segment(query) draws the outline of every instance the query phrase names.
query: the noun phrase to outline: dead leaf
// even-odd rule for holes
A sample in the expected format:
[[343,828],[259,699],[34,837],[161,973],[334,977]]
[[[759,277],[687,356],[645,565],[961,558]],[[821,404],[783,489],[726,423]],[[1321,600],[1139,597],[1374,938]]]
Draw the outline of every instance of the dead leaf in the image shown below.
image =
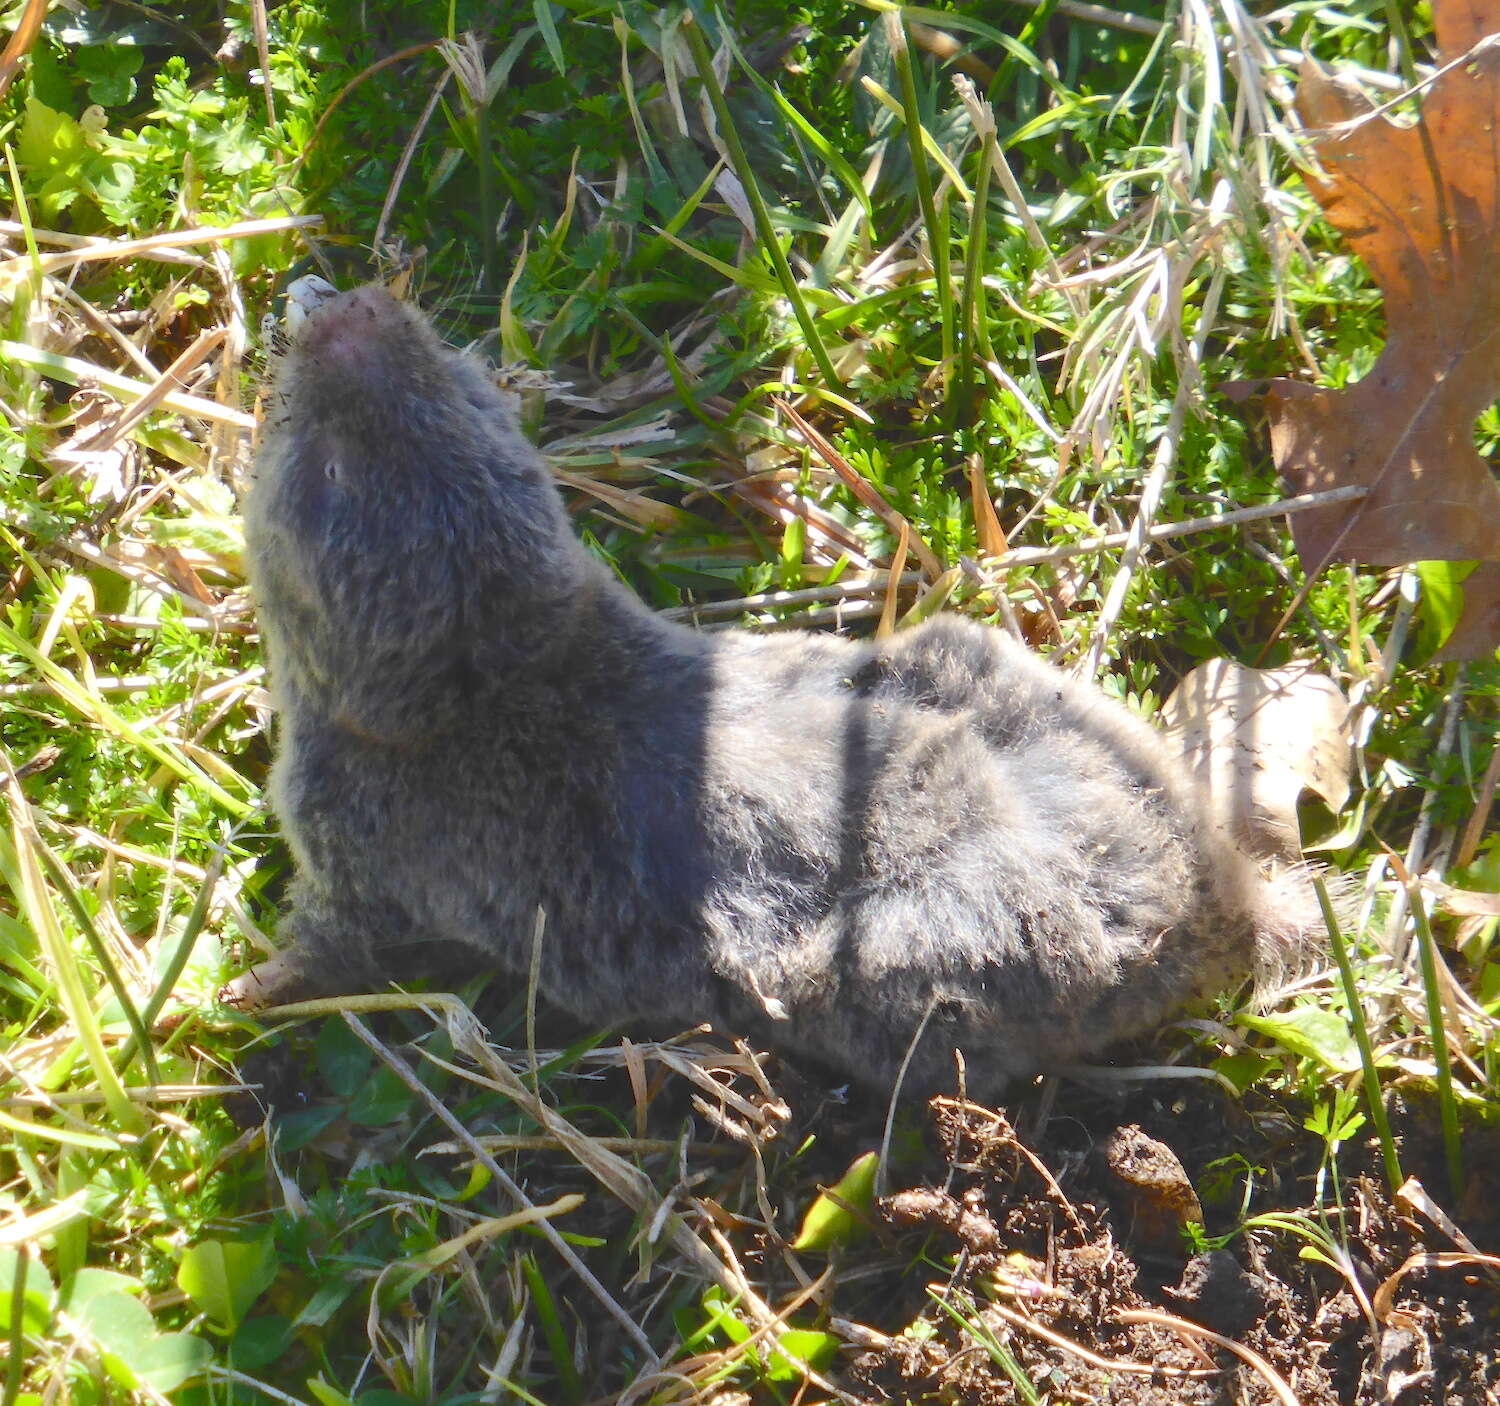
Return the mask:
[[1470,890],[1434,884],[1434,889],[1438,904],[1442,911],[1452,916],[1488,918],[1500,916],[1500,893]]
[[1003,555],[1008,549],[1008,540],[999,520],[986,480],[983,458],[978,452],[970,455],[968,461],[969,482],[979,548],[982,555],[991,557]]
[[[1308,184],[1329,218],[1368,266],[1385,299],[1389,340],[1375,367],[1362,381],[1343,389],[1309,388],[1299,383],[1272,382],[1266,395],[1275,460],[1293,492],[1304,493],[1352,484],[1370,487],[1360,503],[1298,513],[1291,523],[1297,548],[1311,574],[1335,559],[1394,566],[1425,559],[1500,562],[1500,485],[1472,445],[1475,420],[1500,394],[1500,172],[1500,38],[1500,0],[1434,0],[1433,14],[1443,61],[1467,55],[1428,86],[1416,125],[1399,125],[1375,113],[1359,88],[1305,60],[1297,100],[1319,170],[1307,173]],[[1457,648],[1472,655],[1500,647],[1500,573],[1482,568],[1466,582],[1466,613],[1456,632]]]
[[995,79],[997,72],[977,56],[966,52],[964,44],[950,33],[913,20],[907,23],[912,43],[931,54],[941,63],[949,63],[987,88]]
[[876,632],[876,640],[889,640],[896,630],[896,617],[901,583],[905,568],[909,545],[909,528],[903,519],[896,550],[888,571],[885,597]]
[[842,556],[847,556],[854,570],[874,570],[874,562],[856,531],[813,502],[807,495],[799,490],[795,477],[762,474],[736,481],[730,486],[735,494],[775,521],[785,525],[795,518],[801,518],[807,526],[808,557],[816,564],[831,566]]
[[156,557],[158,570],[178,591],[205,606],[212,608],[216,603],[216,598],[204,583],[194,563],[186,553],[169,543],[152,543],[152,549]]
[[608,484],[595,477],[562,469],[554,465],[552,472],[557,480],[591,496],[617,511],[629,521],[647,530],[668,530],[691,521],[690,515],[682,510],[640,494]]
[[792,425],[814,454],[833,470],[859,501],[879,517],[891,533],[899,538],[904,530],[911,549],[929,582],[937,580],[945,572],[942,563],[925,541],[884,497],[835,447],[825,436],[805,419],[787,399],[777,396],[772,403]]
[[1373,1300],[1376,1315],[1383,1320],[1393,1312],[1396,1289],[1407,1274],[1417,1269],[1478,1268],[1493,1274],[1500,1269],[1500,1257],[1473,1252],[1461,1253],[1450,1252],[1440,1253],[1419,1252],[1412,1255],[1378,1287]]
[[1427,1191],[1419,1179],[1409,1175],[1393,1196],[1394,1203],[1405,1213],[1424,1218],[1445,1235],[1465,1253],[1474,1254],[1480,1253],[1475,1245]]
[[1314,791],[1336,813],[1348,800],[1351,757],[1347,700],[1332,678],[1299,665],[1261,671],[1220,658],[1200,666],[1185,676],[1163,706],[1162,718],[1199,782],[1207,788],[1216,820],[1253,852],[1266,858],[1297,859],[1301,854],[1296,807],[1304,790]]
[[74,417],[72,435],[52,451],[51,458],[81,483],[87,501],[93,504],[106,503],[117,506],[124,503],[139,478],[138,449],[129,438],[111,434],[122,415],[120,403],[113,397],[91,387],[84,387],[75,393],[68,406]]

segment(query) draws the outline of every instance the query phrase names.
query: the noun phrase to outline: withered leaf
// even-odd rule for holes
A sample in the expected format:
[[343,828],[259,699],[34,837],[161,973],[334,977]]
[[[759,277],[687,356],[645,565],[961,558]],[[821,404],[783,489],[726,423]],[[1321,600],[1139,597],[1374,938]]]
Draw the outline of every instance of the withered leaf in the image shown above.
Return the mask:
[[1500,917],[1500,893],[1467,890],[1444,885],[1437,890],[1437,901],[1442,911],[1456,916],[1471,917]]
[[1334,812],[1340,810],[1348,799],[1351,752],[1347,729],[1348,702],[1332,679],[1300,665],[1261,671],[1218,658],[1187,673],[1162,707],[1162,718],[1199,782],[1207,789],[1215,819],[1250,851],[1266,858],[1295,859],[1301,856],[1297,807],[1304,789],[1319,795]]
[[[1433,11],[1442,62],[1465,56],[1427,87],[1416,125],[1400,125],[1375,112],[1358,88],[1306,61],[1296,101],[1318,166],[1306,179],[1327,215],[1367,265],[1384,296],[1389,330],[1385,349],[1369,376],[1342,390],[1273,381],[1266,394],[1276,461],[1293,492],[1303,493],[1357,483],[1371,490],[1362,502],[1297,513],[1292,525],[1298,551],[1312,573],[1335,559],[1394,566],[1420,560],[1500,561],[1500,485],[1473,447],[1474,422],[1500,392],[1500,54],[1500,0],[1434,0]],[[1485,653],[1500,645],[1500,573],[1482,567],[1465,583],[1466,613],[1445,653]]]

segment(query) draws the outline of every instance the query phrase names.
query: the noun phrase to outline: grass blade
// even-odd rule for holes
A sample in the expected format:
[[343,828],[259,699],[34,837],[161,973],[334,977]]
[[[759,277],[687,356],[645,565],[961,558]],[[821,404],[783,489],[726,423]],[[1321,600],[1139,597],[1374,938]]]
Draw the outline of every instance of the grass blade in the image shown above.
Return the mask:
[[1462,1153],[1444,1013],[1441,980],[1435,942],[1419,885],[1408,876],[1403,876],[1406,883],[1408,901],[1418,937],[1418,947],[1432,1055],[1435,1065],[1442,1133],[1451,1194],[1456,1204],[1461,1200],[1464,1187]]
[[[37,857],[63,899],[101,968],[132,1030],[132,1038],[141,1048],[151,1083],[159,1084],[161,1080],[144,1022],[102,937],[80,898],[70,873],[45,844],[38,839],[36,849]],[[123,1070],[130,1056],[127,1051],[119,1067]]]
[[2,1406],[14,1406],[20,1392],[23,1357],[25,1289],[29,1266],[29,1249],[24,1243],[16,1247],[13,1280],[10,1290],[9,1314],[10,1336]]
[[1348,949],[1325,885],[1321,877],[1315,877],[1313,882],[1335,959],[1354,1037],[1360,1056],[1365,1093],[1372,1123],[1379,1139],[1386,1178],[1390,1191],[1395,1192],[1404,1181],[1383,1100],[1374,1053]]
[[875,215],[873,205],[865,183],[844,156],[823,136],[806,116],[787,99],[775,85],[767,81],[745,57],[738,44],[726,33],[725,37],[743,74],[772,102],[786,119],[808,142],[860,205],[873,233]]
[[[159,1015],[181,976],[205,922],[224,860],[224,850],[216,851],[207,869],[199,893],[189,914],[176,948],[156,988],[141,1015],[143,1024],[148,1030]],[[134,1033],[125,1046],[124,1058],[128,1060],[134,1054]]]
[[521,1266],[558,1378],[558,1388],[564,1401],[573,1402],[581,1400],[583,1389],[570,1348],[570,1338],[554,1297],[533,1255],[528,1254],[521,1261]]
[[534,0],[533,12],[550,58],[557,73],[561,75],[566,71],[566,62],[552,10],[551,0]]
[[929,1289],[932,1300],[984,1349],[994,1363],[1006,1373],[1021,1400],[1028,1406],[1043,1406],[1035,1385],[1012,1353],[975,1313],[973,1317],[966,1316],[948,1302],[946,1297]]
[[954,347],[954,309],[946,221],[939,221],[928,164],[906,22],[900,14],[887,14],[886,21],[890,46],[899,75],[904,115],[919,203],[928,236],[928,246],[934,273],[941,323],[941,351],[942,373],[945,383],[951,369]]
[[732,166],[746,194],[760,239],[821,373],[832,387],[842,390],[842,385],[787,261],[754,174],[742,146],[722,89],[718,81],[703,33],[694,15],[690,11],[682,16],[681,31],[688,43],[715,115]]
[[988,332],[983,284],[984,269],[983,260],[987,245],[987,207],[991,169],[991,156],[996,143],[995,128],[991,122],[982,130],[978,172],[967,235],[959,317],[959,358],[954,389],[955,416],[961,421],[969,419],[976,355],[987,362],[995,358]]
[[68,942],[54,910],[36,851],[40,843],[30,817],[29,806],[7,761],[5,789],[11,813],[11,832],[9,840],[0,839],[8,852],[6,858],[19,880],[16,896],[23,914],[35,933],[52,968],[60,1000],[108,1110],[120,1129],[135,1132],[144,1129],[144,1120],[127,1095],[106,1050],[99,1024],[74,951]]

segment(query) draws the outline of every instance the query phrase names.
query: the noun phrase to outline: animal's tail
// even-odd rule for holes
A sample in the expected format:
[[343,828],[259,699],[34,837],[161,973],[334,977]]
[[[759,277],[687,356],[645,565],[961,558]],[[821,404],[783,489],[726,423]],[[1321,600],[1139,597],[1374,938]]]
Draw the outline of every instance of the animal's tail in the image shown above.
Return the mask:
[[1255,916],[1254,989],[1256,1004],[1270,1004],[1289,985],[1309,974],[1327,959],[1330,939],[1326,920],[1314,882],[1321,879],[1342,933],[1348,934],[1357,911],[1359,888],[1349,877],[1307,861],[1273,866],[1265,872]]

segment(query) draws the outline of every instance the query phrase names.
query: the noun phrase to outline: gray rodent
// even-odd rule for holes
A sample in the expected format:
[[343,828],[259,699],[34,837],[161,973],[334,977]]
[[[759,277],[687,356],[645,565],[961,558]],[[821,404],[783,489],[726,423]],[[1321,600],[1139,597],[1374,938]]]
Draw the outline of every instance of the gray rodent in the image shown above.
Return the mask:
[[1304,906],[1219,836],[1164,738],[1089,686],[1069,679],[997,629],[946,617],[874,643],[813,634],[702,633],[652,614],[576,539],[555,486],[478,360],[444,346],[421,314],[373,285],[329,299],[311,313],[275,372],[245,518],[252,573],[281,722],[271,795],[297,865],[283,926],[293,945],[227,987],[226,998],[250,1007],[421,976],[425,946],[463,943],[479,964],[525,979],[538,907],[545,909],[540,991],[590,1023],[644,1022],[663,1035],[702,1020],[815,1059],[864,1084],[889,1090],[920,1028],[904,1088],[924,1092],[951,1081],[955,1046],[964,1052],[970,1091],[992,1094],[1014,1078],[1088,1057],[1298,946]]

